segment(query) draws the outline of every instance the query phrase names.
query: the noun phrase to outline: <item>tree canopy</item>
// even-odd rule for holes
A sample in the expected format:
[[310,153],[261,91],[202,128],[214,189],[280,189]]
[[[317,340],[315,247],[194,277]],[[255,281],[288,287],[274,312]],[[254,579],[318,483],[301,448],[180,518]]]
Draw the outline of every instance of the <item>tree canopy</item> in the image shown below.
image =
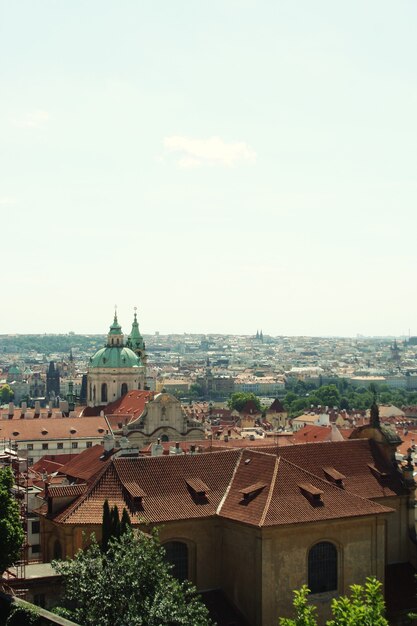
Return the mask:
[[14,392],[12,388],[11,388],[9,384],[3,384],[0,389],[0,404],[6,404],[13,400],[14,396]]
[[18,559],[24,538],[24,534],[20,518],[18,503],[11,493],[13,485],[13,475],[10,468],[0,469],[0,575],[14,563]]
[[391,404],[398,406],[417,404],[417,393],[407,391],[403,389],[391,389],[385,385],[379,385],[376,389],[374,385],[367,387],[357,387],[345,379],[338,379],[333,383],[315,388],[309,383],[302,381],[287,381],[286,387],[288,390],[284,398],[283,403],[290,417],[295,417],[311,407],[326,406],[332,408],[336,406],[340,409],[350,410],[355,409],[361,411],[370,409],[377,398],[380,403]]
[[239,411],[243,408],[248,401],[253,401],[255,404],[257,409],[261,411],[261,404],[260,400],[254,393],[244,392],[235,392],[229,397],[228,404],[229,408]]
[[[326,626],[390,626],[384,615],[385,605],[382,593],[382,585],[376,578],[370,577],[366,579],[365,585],[351,585],[351,596],[341,596],[332,600],[331,608],[333,619],[326,621]],[[309,590],[305,584],[301,589],[294,592],[294,602],[295,618],[280,618],[279,626],[317,626],[316,614],[318,609],[308,600]]]
[[188,582],[180,582],[171,575],[172,566],[165,560],[165,552],[158,539],[157,532],[152,532],[149,536],[129,529],[118,538],[109,538],[107,551],[103,553],[95,538],[86,550],[78,552],[73,560],[63,561],[55,561],[51,564],[63,578],[65,594],[63,607],[56,612],[85,626],[147,626],[208,626],[212,624],[208,616],[208,611],[198,596],[194,587]]

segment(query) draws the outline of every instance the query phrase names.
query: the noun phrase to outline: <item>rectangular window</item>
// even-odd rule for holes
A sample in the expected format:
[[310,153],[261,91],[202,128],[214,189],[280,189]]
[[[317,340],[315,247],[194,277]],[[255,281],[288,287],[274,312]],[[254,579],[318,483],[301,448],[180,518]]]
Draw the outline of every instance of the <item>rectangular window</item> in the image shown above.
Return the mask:
[[92,446],[92,442],[91,441],[87,441],[86,443],[86,447],[89,448],[93,447]]
[[33,459],[34,461],[33,457],[28,457],[28,465],[32,465],[33,463]]
[[57,445],[57,449],[63,449],[63,447],[64,447],[62,442],[58,442]]
[[78,442],[72,442],[72,448],[74,449],[78,448]]
[[48,445],[50,444],[46,443],[42,443],[42,449],[44,450],[48,450]]
[[28,445],[27,443],[27,450],[33,450],[33,444],[29,443]]
[[32,554],[39,554],[40,552],[40,544],[33,544],[32,547]]
[[32,521],[31,526],[32,535],[33,534],[39,534],[40,530],[40,521],[36,520],[38,521]]

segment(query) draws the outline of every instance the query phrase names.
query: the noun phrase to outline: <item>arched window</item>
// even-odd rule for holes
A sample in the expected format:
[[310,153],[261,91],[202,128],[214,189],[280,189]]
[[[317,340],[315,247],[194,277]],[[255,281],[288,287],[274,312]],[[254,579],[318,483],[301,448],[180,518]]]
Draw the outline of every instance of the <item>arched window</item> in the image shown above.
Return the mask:
[[103,402],[107,402],[107,385],[106,383],[102,383],[101,388],[101,401]]
[[57,538],[54,543],[53,550],[53,558],[57,560],[62,559],[62,549],[60,541]]
[[127,383],[123,383],[121,387],[121,395],[123,395],[127,394],[128,390],[128,386]]
[[310,549],[308,557],[308,586],[312,594],[337,590],[338,578],[337,571],[338,567],[337,558],[337,549],[335,545],[329,542],[321,542],[316,544]]
[[188,546],[183,542],[177,541],[173,541],[164,544],[167,561],[173,565],[172,574],[174,576],[179,580],[186,580],[188,577]]
[[161,441],[164,442],[168,442],[169,440],[169,439],[168,435],[164,434],[161,437]]

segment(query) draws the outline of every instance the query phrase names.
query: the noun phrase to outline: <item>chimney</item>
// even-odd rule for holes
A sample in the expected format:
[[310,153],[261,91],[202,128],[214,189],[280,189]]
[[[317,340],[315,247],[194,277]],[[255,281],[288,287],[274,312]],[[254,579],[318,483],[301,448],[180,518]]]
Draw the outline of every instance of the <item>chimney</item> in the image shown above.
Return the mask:
[[14,415],[14,403],[12,402],[9,403],[8,413],[9,419],[13,417]]
[[36,400],[38,401],[35,401],[35,416],[39,416],[40,412],[40,401]]
[[103,438],[104,442],[104,448],[105,452],[110,452],[115,446],[115,437],[107,432],[106,433]]
[[159,456],[163,455],[163,451],[164,451],[163,447],[160,442],[160,440],[158,437],[157,443],[152,444],[151,449],[151,456]]

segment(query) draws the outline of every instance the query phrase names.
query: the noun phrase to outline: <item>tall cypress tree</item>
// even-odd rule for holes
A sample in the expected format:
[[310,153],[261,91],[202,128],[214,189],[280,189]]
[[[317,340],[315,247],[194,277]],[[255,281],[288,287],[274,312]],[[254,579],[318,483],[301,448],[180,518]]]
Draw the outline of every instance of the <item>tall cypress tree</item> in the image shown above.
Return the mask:
[[111,509],[111,536],[117,538],[121,537],[120,536],[120,521],[118,509],[117,505],[113,505],[115,506]]
[[123,508],[123,510],[120,525],[120,535],[121,535],[128,531],[131,527],[131,522],[130,517],[126,508]]
[[111,536],[112,526],[112,522],[111,513],[108,500],[106,499],[103,506],[103,510],[102,533],[102,548],[103,552],[106,552],[108,548],[108,543]]

